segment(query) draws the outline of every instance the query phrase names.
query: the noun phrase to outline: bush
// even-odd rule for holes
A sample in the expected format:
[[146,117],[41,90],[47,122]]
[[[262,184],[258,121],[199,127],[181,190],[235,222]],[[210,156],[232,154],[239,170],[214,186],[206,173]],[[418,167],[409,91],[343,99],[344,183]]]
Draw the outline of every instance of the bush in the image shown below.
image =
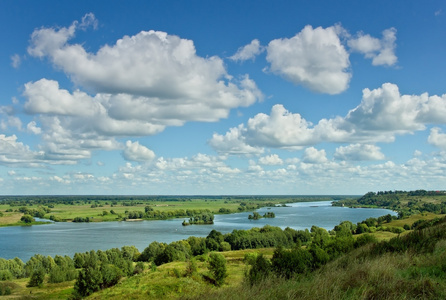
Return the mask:
[[143,262],[137,262],[137,263],[134,269],[134,274],[140,274],[144,272],[145,266]]
[[251,267],[249,271],[245,274],[245,277],[248,282],[251,286],[257,284],[261,282],[270,276],[272,272],[272,267],[271,262],[267,259],[261,254],[257,256],[252,260],[251,261],[252,257],[250,257],[246,260],[250,262]]
[[223,255],[214,252],[209,255],[209,257],[208,268],[211,273],[212,274],[215,281],[215,285],[217,286],[221,286],[224,282],[224,281],[227,276],[226,260]]
[[274,252],[272,260],[272,267],[277,276],[282,277],[288,279],[292,277],[296,274],[300,274],[305,273],[309,270],[312,265],[312,255],[306,250],[300,248],[296,248],[292,250],[286,250],[282,247],[278,247]]
[[0,296],[5,295],[11,295],[12,292],[10,287],[7,285],[0,285]]
[[13,278],[13,277],[10,271],[8,270],[0,270],[0,281],[5,281],[14,279]]
[[185,274],[186,277],[189,277],[193,275],[198,272],[198,268],[197,265],[196,260],[192,258],[193,259],[190,259],[186,267]]
[[65,280],[65,273],[63,269],[61,267],[57,266],[50,270],[48,282],[53,283],[57,283],[64,282]]
[[114,265],[108,264],[106,264],[101,266],[102,283],[101,286],[103,288],[110,287],[117,284],[122,277],[123,273],[119,268]]
[[354,247],[357,248],[358,248],[366,244],[371,243],[375,243],[378,241],[374,235],[368,234],[367,233],[360,236],[355,240]]

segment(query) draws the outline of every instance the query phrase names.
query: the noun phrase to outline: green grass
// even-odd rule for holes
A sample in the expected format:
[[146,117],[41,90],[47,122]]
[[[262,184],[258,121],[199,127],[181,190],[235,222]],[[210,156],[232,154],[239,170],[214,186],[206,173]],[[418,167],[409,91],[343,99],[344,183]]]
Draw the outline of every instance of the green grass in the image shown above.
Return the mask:
[[310,274],[289,280],[278,278],[270,278],[259,284],[252,287],[242,283],[236,286],[218,290],[206,291],[206,294],[185,296],[184,299],[238,299],[331,299],[446,299],[446,240],[441,240],[437,243],[435,253],[423,254],[410,252],[400,253],[389,253],[379,256],[370,255],[371,247],[367,245],[339,258],[316,271]]

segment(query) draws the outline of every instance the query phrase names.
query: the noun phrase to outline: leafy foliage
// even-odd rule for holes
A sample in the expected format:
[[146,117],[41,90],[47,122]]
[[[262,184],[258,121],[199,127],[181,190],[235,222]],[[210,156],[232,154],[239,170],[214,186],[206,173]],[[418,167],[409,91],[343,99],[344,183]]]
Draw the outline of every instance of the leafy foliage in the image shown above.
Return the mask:
[[216,286],[220,286],[223,285],[224,281],[227,276],[226,260],[223,255],[214,252],[210,254],[208,264],[208,268],[212,275],[213,275],[214,281]]

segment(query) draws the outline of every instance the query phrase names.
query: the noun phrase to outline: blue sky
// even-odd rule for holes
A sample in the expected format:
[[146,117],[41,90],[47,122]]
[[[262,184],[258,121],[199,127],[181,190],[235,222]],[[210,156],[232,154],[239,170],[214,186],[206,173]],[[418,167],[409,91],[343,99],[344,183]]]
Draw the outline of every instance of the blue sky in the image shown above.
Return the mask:
[[0,194],[358,194],[382,190],[446,190],[446,3],[442,1],[159,1],[7,1],[0,1],[0,160]]

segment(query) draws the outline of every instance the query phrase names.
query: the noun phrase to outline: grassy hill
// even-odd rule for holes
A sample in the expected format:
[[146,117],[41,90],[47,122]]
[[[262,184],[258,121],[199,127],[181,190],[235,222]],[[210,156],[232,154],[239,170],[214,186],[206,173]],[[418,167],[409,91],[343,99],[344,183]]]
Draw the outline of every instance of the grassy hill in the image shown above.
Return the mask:
[[[311,229],[311,240],[304,243],[298,242],[288,250],[276,248],[251,249],[220,252],[226,260],[226,268],[227,276],[222,286],[218,287],[214,285],[213,275],[209,269],[209,252],[196,256],[192,260],[174,261],[156,266],[150,262],[138,262],[141,271],[132,276],[123,276],[116,285],[95,292],[85,299],[262,299],[446,299],[446,219],[441,210],[437,213],[422,209],[432,207],[424,203],[443,206],[444,196],[436,194],[411,195],[406,192],[398,195],[399,207],[415,208],[410,202],[415,203],[421,209],[421,213],[402,215],[397,219],[386,216],[376,219],[371,218],[357,224],[343,222],[329,232],[316,228]],[[72,296],[76,280],[50,284],[47,274],[42,287],[27,287],[30,278],[12,279],[0,281],[0,294],[6,294],[3,299],[66,299]],[[282,235],[286,232],[270,228],[237,233],[242,236],[252,233],[257,240],[264,234],[278,234]],[[248,280],[251,268],[258,268],[261,261],[267,262],[259,272],[267,271],[264,279]],[[383,199],[390,198],[385,192],[357,199],[371,199],[376,204]],[[289,266],[279,265],[288,259],[293,273],[280,273]],[[280,254],[285,258],[280,262]]]

